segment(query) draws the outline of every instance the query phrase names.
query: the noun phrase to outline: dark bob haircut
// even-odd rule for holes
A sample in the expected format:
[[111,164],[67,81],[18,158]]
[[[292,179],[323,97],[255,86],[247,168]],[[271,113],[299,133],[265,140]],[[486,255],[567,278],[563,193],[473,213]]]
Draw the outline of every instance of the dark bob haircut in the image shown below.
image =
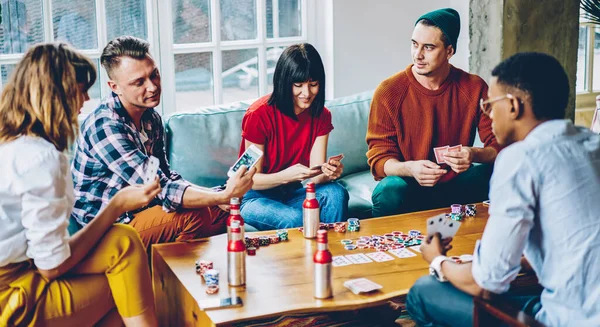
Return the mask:
[[318,52],[311,44],[305,43],[290,46],[284,50],[276,65],[273,80],[274,89],[267,103],[276,108],[284,114],[295,119],[294,106],[294,99],[292,89],[294,83],[303,83],[310,80],[319,82],[319,91],[312,103],[310,107],[310,112],[313,117],[318,117],[323,110],[325,101],[325,73],[322,60]]
[[535,52],[518,53],[508,58],[496,66],[492,72],[492,76],[497,78],[497,83],[510,87],[518,89],[526,93],[530,96],[534,115],[539,120],[564,119],[569,95],[569,82],[565,71],[557,59],[547,54]]

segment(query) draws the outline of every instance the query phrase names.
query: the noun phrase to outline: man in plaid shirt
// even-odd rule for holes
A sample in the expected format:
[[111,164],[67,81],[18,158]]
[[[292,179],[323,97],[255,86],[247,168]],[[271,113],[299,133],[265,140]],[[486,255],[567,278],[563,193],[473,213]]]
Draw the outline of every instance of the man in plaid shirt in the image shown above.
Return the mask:
[[227,205],[232,197],[241,197],[251,188],[255,168],[244,174],[245,168],[229,179],[225,191],[218,192],[191,184],[169,168],[165,151],[164,130],[161,117],[153,108],[159,104],[161,92],[160,74],[149,52],[149,43],[136,37],[124,36],[110,41],[103,51],[101,61],[110,79],[108,83],[113,92],[102,101],[98,108],[84,120],[76,146],[72,167],[76,201],[72,215],[82,225],[88,224],[120,189],[130,184],[142,184],[150,156],[158,158],[161,164],[157,175],[163,190],[148,207],[136,212],[129,212],[118,218],[116,222],[129,224],[138,231],[145,245],[165,242],[180,241],[209,236],[224,232],[227,213],[218,207]]

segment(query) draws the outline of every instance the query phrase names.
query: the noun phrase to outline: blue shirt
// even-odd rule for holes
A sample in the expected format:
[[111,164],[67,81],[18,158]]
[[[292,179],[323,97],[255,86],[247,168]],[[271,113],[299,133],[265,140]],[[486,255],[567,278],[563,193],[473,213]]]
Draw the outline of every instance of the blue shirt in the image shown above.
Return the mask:
[[143,139],[115,93],[111,93],[102,102],[97,109],[84,120],[77,142],[71,168],[75,192],[75,204],[71,215],[83,226],[90,222],[118,191],[128,185],[143,184],[143,178],[151,155],[157,157],[160,162],[159,176],[162,192],[149,205],[134,212],[129,212],[118,218],[116,222],[129,223],[135,213],[154,205],[162,205],[164,211],[169,212],[178,210],[181,206],[184,192],[190,184],[175,172],[170,170],[166,155],[164,129],[160,115],[152,108],[146,110],[142,116],[141,125],[148,138]]
[[523,253],[534,270],[544,290],[541,296],[542,309],[534,318],[548,326],[598,326],[600,322],[600,136],[564,120],[554,120],[540,124],[523,140],[507,147],[498,155],[490,185],[490,217],[481,240],[476,245],[472,269],[474,280],[482,288],[495,293],[505,293],[520,270],[520,258]]

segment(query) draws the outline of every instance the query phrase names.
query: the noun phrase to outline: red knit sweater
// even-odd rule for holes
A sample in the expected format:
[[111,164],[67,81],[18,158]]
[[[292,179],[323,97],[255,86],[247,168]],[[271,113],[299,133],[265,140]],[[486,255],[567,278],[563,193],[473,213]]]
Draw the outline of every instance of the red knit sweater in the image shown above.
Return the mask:
[[[447,145],[451,146],[461,144],[469,147],[473,144],[477,128],[483,145],[500,149],[492,132],[491,120],[479,110],[479,98],[487,98],[487,85],[480,77],[465,72],[452,66],[449,76],[437,90],[430,90],[422,86],[414,77],[411,66],[383,81],[376,90],[372,101],[366,138],[369,148],[367,155],[372,174],[377,181],[385,177],[384,164],[389,158],[395,158],[401,161],[428,160],[435,162],[433,148]],[[457,175],[449,168],[449,172],[439,182],[447,181]]]

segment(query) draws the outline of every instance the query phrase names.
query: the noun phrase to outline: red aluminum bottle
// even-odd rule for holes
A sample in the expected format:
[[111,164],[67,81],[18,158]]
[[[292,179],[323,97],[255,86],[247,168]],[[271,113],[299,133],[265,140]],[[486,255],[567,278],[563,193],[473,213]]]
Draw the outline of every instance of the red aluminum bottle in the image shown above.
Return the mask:
[[313,256],[313,260],[315,265],[314,270],[314,297],[320,299],[324,299],[332,297],[332,255],[328,248],[328,239],[326,230],[318,230],[317,235],[317,250]]
[[315,238],[319,229],[320,219],[320,208],[318,200],[316,199],[315,186],[314,182],[310,182],[306,184],[306,198],[303,203],[303,234],[305,238]]
[[228,257],[228,267],[227,265],[228,273],[228,282],[230,286],[238,286],[245,285],[246,275],[245,257],[246,253],[245,249],[245,245],[242,239],[239,222],[233,221],[231,225],[231,237],[228,241],[227,247]]
[[238,197],[233,197],[230,201],[230,214],[226,222],[227,228],[227,239],[230,240],[231,238],[231,223],[234,221],[238,221],[240,226],[241,232],[242,241],[244,241],[245,233],[244,221],[240,213],[240,201]]

